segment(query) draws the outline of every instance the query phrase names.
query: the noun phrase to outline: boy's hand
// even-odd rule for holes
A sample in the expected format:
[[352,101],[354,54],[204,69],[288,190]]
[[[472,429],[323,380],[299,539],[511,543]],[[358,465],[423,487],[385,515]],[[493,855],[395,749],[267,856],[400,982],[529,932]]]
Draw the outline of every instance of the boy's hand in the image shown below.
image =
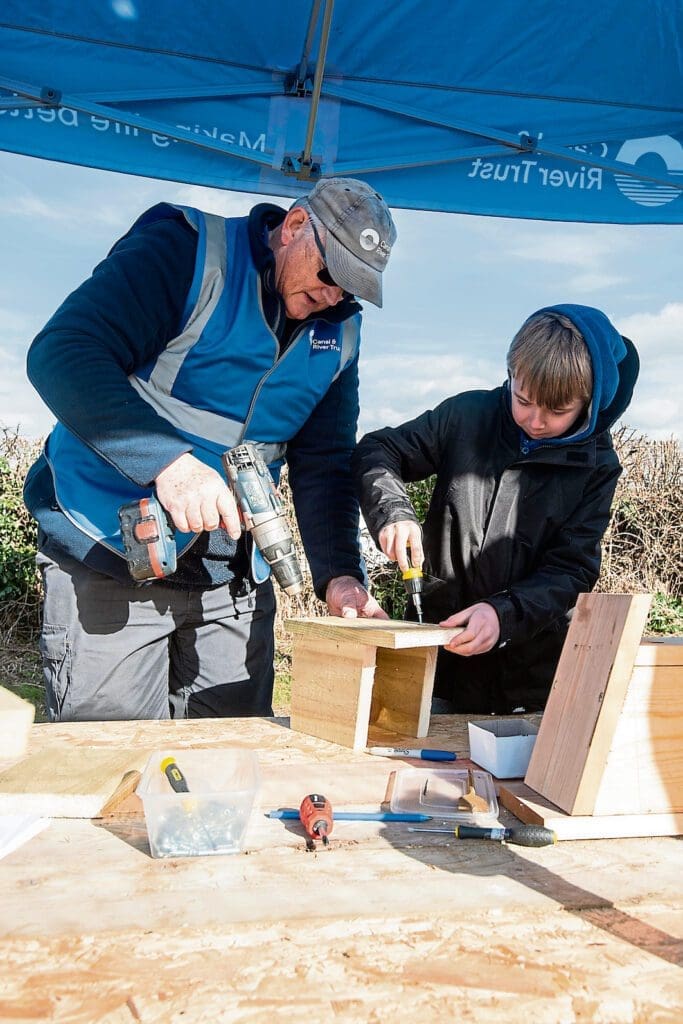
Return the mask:
[[330,615],[352,618],[360,617],[366,618],[389,619],[388,615],[357,579],[349,576],[335,577],[329,582],[326,591],[326,601]]
[[500,623],[496,612],[492,606],[484,602],[480,602],[456,613],[438,624],[444,628],[450,628],[458,626],[464,627],[463,632],[457,635],[445,646],[445,650],[464,656],[471,656],[488,652],[497,644],[500,634]]
[[[382,528],[378,537],[381,550],[392,561],[397,562],[399,567],[402,572],[411,567],[421,567],[424,560],[424,554],[422,544],[422,533],[420,525],[412,520],[400,520]],[[407,553],[410,548],[410,559]]]

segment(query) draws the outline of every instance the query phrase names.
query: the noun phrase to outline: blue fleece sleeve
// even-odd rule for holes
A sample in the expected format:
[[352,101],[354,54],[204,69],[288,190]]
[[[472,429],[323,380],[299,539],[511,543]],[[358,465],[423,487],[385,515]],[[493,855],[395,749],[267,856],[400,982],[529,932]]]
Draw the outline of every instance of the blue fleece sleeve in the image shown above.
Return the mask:
[[197,237],[191,227],[178,219],[163,219],[124,237],[95,269],[91,277],[69,296],[32,343],[27,360],[28,378],[59,421],[120,472],[141,486],[151,483],[162,469],[192,447],[133,390],[126,377],[158,354],[179,330],[185,299],[193,277]]
[[350,461],[355,442],[359,410],[358,387],[358,361],[357,356],[353,363],[337,378],[298,434],[288,445],[287,457],[290,484],[302,539],[311,570],[315,592],[323,601],[328,582],[334,577],[347,575],[366,581],[359,544],[359,508],[350,472]]

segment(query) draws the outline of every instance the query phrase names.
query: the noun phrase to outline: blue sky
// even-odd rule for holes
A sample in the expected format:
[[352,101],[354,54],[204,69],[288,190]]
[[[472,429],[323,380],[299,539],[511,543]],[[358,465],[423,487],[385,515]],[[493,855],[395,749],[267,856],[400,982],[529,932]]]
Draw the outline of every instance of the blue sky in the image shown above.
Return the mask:
[[[397,424],[463,389],[497,386],[504,377],[504,357],[512,335],[529,314],[543,306],[564,301],[599,306],[638,346],[642,363],[640,382],[624,423],[654,439],[682,435],[683,328],[682,227],[565,224],[395,210],[399,235],[385,279],[383,310],[366,306],[361,367],[361,431]],[[70,290],[78,285],[142,210],[163,199],[227,215],[241,215],[263,198],[111,173],[0,153],[0,351],[4,371],[0,379],[0,425],[35,438],[47,434],[53,418],[25,378],[25,355],[31,340]]]

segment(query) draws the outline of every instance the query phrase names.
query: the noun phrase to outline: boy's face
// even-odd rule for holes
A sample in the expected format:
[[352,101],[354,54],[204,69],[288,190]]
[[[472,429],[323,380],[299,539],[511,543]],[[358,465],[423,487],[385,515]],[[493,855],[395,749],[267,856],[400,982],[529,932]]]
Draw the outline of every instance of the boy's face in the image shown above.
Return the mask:
[[510,380],[512,416],[515,422],[526,435],[535,440],[558,438],[570,428],[585,408],[582,399],[577,399],[559,409],[549,409],[534,402],[526,390],[522,382],[514,377]]

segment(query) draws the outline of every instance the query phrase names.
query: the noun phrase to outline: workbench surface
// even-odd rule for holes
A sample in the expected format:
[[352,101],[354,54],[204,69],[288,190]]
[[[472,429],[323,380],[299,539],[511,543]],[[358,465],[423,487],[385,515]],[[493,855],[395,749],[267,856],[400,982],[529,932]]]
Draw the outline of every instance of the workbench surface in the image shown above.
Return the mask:
[[[0,862],[2,909],[0,916],[0,1021],[58,1021],[88,1024],[333,1020],[346,1022],[439,1021],[553,1024],[560,1022],[679,1022],[683,1003],[682,843],[674,838],[574,841],[538,850],[410,832],[404,823],[336,822],[329,849],[307,853],[298,824],[264,818],[265,809],[298,804],[306,792],[323,791],[336,807],[380,804],[391,773],[406,764],[351,751],[289,730],[287,719],[34,725],[29,753],[46,746],[114,746],[181,751],[186,747],[246,746],[258,750],[262,784],[242,855],[161,860],[151,859],[141,810],[129,801],[126,812],[103,820],[61,819]],[[447,747],[467,756],[466,718],[435,717],[429,739],[410,744]],[[513,817],[503,810],[501,821],[514,825]]]

